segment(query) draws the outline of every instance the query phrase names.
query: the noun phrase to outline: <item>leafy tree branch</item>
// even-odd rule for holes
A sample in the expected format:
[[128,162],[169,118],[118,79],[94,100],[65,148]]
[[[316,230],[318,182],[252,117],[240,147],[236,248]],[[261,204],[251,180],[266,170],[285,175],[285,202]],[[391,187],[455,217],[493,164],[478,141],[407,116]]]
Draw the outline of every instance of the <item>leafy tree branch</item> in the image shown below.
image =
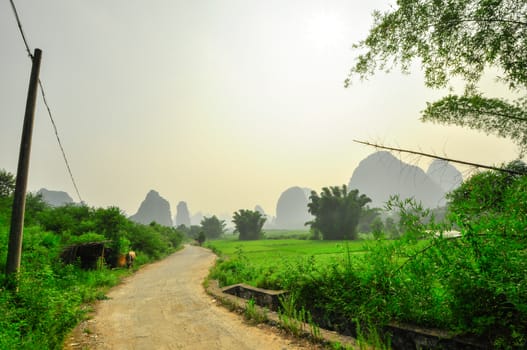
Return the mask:
[[[347,88],[354,79],[364,80],[379,70],[388,72],[397,65],[404,72],[409,74],[411,64],[418,59],[424,72],[425,86],[433,88],[444,88],[454,76],[460,78],[466,83],[464,96],[449,95],[438,101],[428,104],[420,120],[472,128],[487,133],[510,139],[518,145],[521,157],[527,152],[527,106],[525,94],[527,86],[527,2],[514,0],[425,0],[421,1],[399,0],[396,7],[388,11],[373,13],[374,24],[368,36],[353,47],[361,50],[344,83]],[[524,96],[511,103],[500,98],[485,98],[478,91],[477,85],[483,74],[491,67],[497,68],[503,75],[497,78],[511,90]]]

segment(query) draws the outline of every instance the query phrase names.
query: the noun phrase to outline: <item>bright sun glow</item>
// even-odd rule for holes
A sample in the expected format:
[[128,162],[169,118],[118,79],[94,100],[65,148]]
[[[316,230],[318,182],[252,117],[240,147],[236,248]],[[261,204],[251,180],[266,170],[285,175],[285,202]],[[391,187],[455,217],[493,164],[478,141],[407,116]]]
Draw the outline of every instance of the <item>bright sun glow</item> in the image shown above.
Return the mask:
[[338,14],[333,12],[322,12],[320,13],[315,13],[310,16],[307,21],[307,32],[308,40],[318,49],[323,49],[325,50],[337,47],[342,41],[344,37],[344,26]]

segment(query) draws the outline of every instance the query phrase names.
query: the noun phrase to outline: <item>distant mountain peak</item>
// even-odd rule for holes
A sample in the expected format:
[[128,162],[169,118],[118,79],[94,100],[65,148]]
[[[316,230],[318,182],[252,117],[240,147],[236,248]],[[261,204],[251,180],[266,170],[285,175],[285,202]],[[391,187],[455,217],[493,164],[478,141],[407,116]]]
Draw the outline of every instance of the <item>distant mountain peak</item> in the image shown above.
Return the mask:
[[263,208],[261,207],[263,206],[257,205],[256,205],[254,209],[256,211],[265,216],[266,216],[266,214]]
[[183,226],[190,227],[191,225],[191,219],[189,210],[186,202],[182,201],[180,201],[177,206],[176,212],[175,223],[176,226],[185,225]]
[[74,203],[73,199],[71,197],[68,193],[63,191],[49,190],[42,188],[36,193],[42,196],[43,201],[50,205],[50,206],[55,207],[61,206]]
[[348,189],[358,189],[361,194],[365,194],[372,199],[371,207],[383,207],[391,195],[397,194],[403,199],[410,198],[414,198],[419,201],[426,207],[433,208],[445,205],[445,191],[420,168],[416,166],[404,162],[400,160],[387,151],[380,151],[372,154],[362,160],[354,171],[349,183]]
[[150,190],[147,194],[146,198],[161,198],[160,193],[155,190]]
[[458,187],[462,183],[463,179],[461,172],[450,163],[448,161],[439,159],[434,159],[429,166],[427,171],[427,175],[438,184],[441,188],[447,192],[451,191]]
[[295,186],[287,189],[281,194],[278,200],[276,210],[276,214],[275,227],[282,229],[305,229],[305,223],[311,220],[312,216],[309,214],[307,205],[309,201],[307,194],[311,190]]
[[145,198],[142,202],[136,214],[132,215],[130,219],[136,222],[144,224],[150,224],[151,222],[155,222],[161,225],[168,226],[172,226],[172,222],[170,210],[170,205],[168,201],[159,195],[161,194],[154,190],[150,190],[147,194]]

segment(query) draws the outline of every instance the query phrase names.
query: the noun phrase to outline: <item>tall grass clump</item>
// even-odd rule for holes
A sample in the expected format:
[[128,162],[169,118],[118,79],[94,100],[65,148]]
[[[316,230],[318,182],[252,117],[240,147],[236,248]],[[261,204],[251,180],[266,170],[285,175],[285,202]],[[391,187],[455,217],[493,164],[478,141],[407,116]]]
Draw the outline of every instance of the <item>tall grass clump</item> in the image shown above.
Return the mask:
[[265,322],[268,320],[267,312],[264,308],[260,310],[258,306],[257,307],[254,299],[249,299],[251,300],[248,300],[245,307],[245,311],[244,313],[246,320],[254,324],[257,324]]

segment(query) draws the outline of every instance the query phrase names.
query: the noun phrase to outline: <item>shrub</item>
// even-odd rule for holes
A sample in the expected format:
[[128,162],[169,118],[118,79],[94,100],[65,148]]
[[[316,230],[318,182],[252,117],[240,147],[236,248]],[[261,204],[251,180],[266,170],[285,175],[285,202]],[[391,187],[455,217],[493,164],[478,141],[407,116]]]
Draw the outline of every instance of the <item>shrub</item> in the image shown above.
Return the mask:
[[[295,260],[285,259],[270,266],[253,263],[241,254],[228,260],[220,259],[213,272],[223,283],[230,284],[244,282],[269,289],[286,289],[295,294],[295,306],[308,312],[317,324],[346,334],[379,335],[383,326],[392,321],[445,329],[454,333],[475,335],[490,342],[488,347],[503,348],[525,348],[527,344],[527,236],[527,176],[507,176],[491,173],[465,182],[451,197],[450,213],[445,223],[437,224],[430,211],[411,200],[401,201],[395,198],[388,205],[398,210],[400,239],[388,241],[381,239],[367,242],[368,253],[363,255],[347,254],[343,260],[327,265],[319,264],[313,256]],[[454,224],[460,229],[461,237],[449,237],[443,234],[451,229]],[[486,193],[488,187],[498,184],[501,188],[492,188]],[[487,180],[494,177],[502,180],[496,182]]]
[[[64,266],[59,257],[64,246],[74,243],[111,240],[113,246],[123,250],[129,249],[131,244],[139,250],[137,264],[143,263],[160,258],[172,251],[181,243],[182,235],[174,229],[154,226],[135,225],[125,218],[118,208],[95,209],[84,206],[68,206],[56,208],[42,207],[35,201],[34,210],[25,214],[29,215],[24,231],[21,271],[19,275],[19,292],[15,293],[1,287],[6,283],[4,274],[0,276],[0,349],[61,349],[64,336],[84,315],[82,304],[105,298],[105,293],[108,288],[117,284],[122,276],[129,273],[126,269],[110,270],[106,268],[85,271],[75,264]],[[11,201],[9,197],[0,197],[0,269],[5,270]]]

